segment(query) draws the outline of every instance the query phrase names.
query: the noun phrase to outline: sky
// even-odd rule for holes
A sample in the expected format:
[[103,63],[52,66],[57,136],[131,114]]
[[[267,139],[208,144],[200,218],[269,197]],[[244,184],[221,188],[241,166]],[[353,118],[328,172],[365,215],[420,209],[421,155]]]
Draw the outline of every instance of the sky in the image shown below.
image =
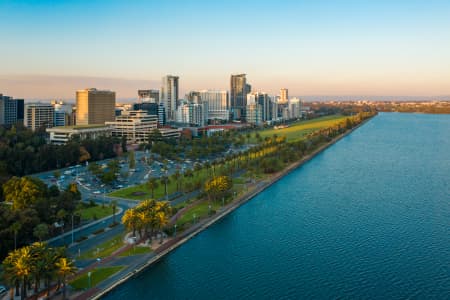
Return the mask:
[[116,91],[118,99],[136,97],[137,89],[159,88],[161,77],[167,74],[180,75],[180,87],[182,94],[190,90],[205,89],[229,89],[230,74],[245,73],[254,90],[277,94],[282,87],[289,88],[290,95],[441,96],[450,94],[450,1],[446,0],[295,0],[250,0],[204,1],[198,0],[144,1],[94,0],[38,1],[0,0],[0,93],[26,99],[74,99],[76,89],[94,87]]

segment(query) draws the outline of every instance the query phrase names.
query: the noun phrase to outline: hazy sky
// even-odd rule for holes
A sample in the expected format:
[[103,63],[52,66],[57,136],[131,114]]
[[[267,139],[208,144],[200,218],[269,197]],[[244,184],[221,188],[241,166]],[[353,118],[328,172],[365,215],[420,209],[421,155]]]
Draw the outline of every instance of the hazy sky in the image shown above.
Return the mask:
[[166,74],[179,75],[182,93],[194,89],[228,89],[230,73],[247,73],[249,81],[255,89],[275,94],[282,87],[288,87],[291,95],[404,95],[419,96],[450,95],[450,0],[424,0],[318,0],[274,1],[254,0],[200,1],[178,0],[120,1],[108,0],[22,1],[0,0],[0,93],[27,98],[74,98],[76,89],[88,87],[108,88],[117,91],[118,98],[135,97],[137,88],[157,88],[161,77]]

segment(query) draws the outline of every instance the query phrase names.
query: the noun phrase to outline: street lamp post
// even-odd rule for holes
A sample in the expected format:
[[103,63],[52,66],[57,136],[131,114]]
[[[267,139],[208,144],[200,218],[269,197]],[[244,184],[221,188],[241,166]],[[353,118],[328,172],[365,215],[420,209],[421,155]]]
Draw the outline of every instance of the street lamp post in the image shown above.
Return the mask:
[[175,224],[174,227],[174,232],[173,236],[175,237],[176,236],[177,224]]
[[72,240],[72,244],[74,244],[74,214],[72,213],[71,217],[72,225],[71,223],[72,227],[71,234]]
[[88,286],[90,290],[91,287],[91,272],[88,272]]

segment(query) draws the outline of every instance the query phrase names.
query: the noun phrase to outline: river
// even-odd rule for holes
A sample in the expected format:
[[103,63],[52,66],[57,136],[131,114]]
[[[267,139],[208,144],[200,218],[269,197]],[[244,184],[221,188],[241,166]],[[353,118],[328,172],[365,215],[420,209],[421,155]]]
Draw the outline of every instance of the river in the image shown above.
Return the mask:
[[438,115],[382,113],[311,160],[220,221],[168,255],[155,265],[107,295],[105,299],[306,299],[352,298],[365,299],[404,299],[409,298],[450,299],[450,115]]

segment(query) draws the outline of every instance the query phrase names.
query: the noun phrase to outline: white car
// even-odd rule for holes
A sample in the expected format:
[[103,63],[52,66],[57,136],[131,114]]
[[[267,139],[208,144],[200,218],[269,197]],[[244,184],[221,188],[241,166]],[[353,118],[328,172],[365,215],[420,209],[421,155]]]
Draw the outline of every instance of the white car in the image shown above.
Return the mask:
[[101,192],[97,190],[98,191],[94,191],[93,194],[100,194]]

